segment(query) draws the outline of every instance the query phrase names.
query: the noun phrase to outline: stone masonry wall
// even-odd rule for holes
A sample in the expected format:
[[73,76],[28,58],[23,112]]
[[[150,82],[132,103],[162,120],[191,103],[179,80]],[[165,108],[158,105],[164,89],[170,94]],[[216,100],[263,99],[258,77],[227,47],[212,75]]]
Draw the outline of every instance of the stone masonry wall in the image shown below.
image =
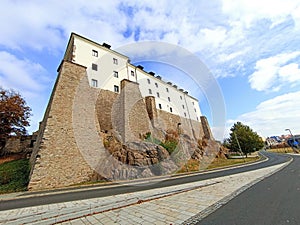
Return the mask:
[[118,96],[118,94],[107,90],[101,90],[99,93],[98,98],[96,104],[96,111],[100,126],[102,130],[102,131],[109,130],[113,129],[112,124],[112,108],[115,101]]
[[113,127],[115,130],[122,138],[123,143],[140,140],[141,135],[151,131],[151,125],[146,108],[144,100],[139,89],[139,84],[137,83],[126,80],[121,80],[121,92],[116,100],[112,109],[113,121]]
[[158,117],[157,115],[157,111],[155,101],[155,97],[153,96],[146,96],[145,99],[146,108],[148,113],[149,118],[151,121],[153,126],[155,126],[155,125],[157,121],[156,121]]
[[207,139],[214,139],[212,133],[208,122],[206,117],[205,116],[201,116],[200,118],[201,120],[202,128],[204,133],[204,137]]
[[[160,134],[169,129],[177,130],[196,139],[200,139],[205,136],[212,135],[207,122],[204,118],[200,122],[189,120],[155,108],[155,99],[151,98],[147,100],[143,99],[137,83],[131,82],[124,79],[121,83],[121,93],[119,94],[90,87],[89,85],[85,67],[64,60],[60,66],[59,73],[45,113],[43,121],[41,122],[38,135],[30,161],[32,166],[30,175],[29,190],[37,190],[64,187],[74,184],[89,181],[95,174],[101,166],[107,157],[110,157],[103,146],[100,131],[111,130],[118,136],[123,143],[141,140],[141,135],[148,132],[159,131]],[[156,122],[151,124],[151,116]]]
[[[200,122],[183,118],[177,115],[172,114],[161,110],[158,110],[158,116],[160,121],[162,121],[163,126],[167,129],[172,129],[177,131],[178,129],[183,133],[188,135],[196,139],[202,139],[204,135],[204,132]],[[180,125],[177,124],[181,123],[180,124]]]
[[[31,161],[32,167],[30,181],[28,186],[29,190],[35,190],[62,187],[81,182],[87,181],[93,173],[93,171],[84,159],[79,150],[75,140],[72,122],[73,103],[75,94],[78,86],[82,78],[86,77],[86,68],[76,64],[65,61],[61,64],[58,77],[43,120],[40,129],[36,145],[30,161]],[[86,78],[86,85],[89,85]]]

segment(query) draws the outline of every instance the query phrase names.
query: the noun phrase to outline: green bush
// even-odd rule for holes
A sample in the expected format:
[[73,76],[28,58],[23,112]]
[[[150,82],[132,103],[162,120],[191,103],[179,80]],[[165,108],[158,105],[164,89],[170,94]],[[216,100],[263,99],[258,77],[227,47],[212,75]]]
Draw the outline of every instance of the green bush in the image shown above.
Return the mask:
[[159,144],[166,149],[169,153],[170,154],[172,154],[176,148],[178,143],[176,142],[178,141],[166,141],[162,143]]
[[152,136],[150,132],[149,131],[146,135],[145,141],[148,142],[154,143],[155,144],[159,144],[157,145],[161,144],[161,141],[153,137]]
[[5,193],[20,191],[24,191],[27,190],[27,184],[28,186],[30,168],[29,165],[29,160],[27,159],[21,159],[19,160],[15,160],[10,162],[6,162],[2,164],[0,164],[0,194]]

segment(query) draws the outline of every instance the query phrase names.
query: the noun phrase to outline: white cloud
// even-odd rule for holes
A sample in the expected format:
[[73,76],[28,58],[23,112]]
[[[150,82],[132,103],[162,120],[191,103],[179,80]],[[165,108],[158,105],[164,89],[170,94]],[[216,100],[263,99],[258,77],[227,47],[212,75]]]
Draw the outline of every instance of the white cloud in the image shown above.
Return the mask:
[[52,88],[53,81],[48,78],[48,73],[40,64],[32,62],[27,59],[21,59],[16,57],[16,56],[4,51],[0,51],[0,86],[6,89],[13,89],[21,94],[24,98],[29,106],[31,107],[33,115],[30,119],[31,126],[29,130],[31,132],[38,130],[38,125],[41,120],[43,116],[46,105],[46,102],[49,97],[49,88]]
[[300,72],[299,65],[295,63],[291,63],[291,64],[286,65],[280,68],[278,72],[279,77],[283,79],[282,80],[286,81],[290,83],[294,82],[299,81],[300,77]]
[[[47,54],[52,53],[59,60],[66,46],[67,39],[71,32],[75,32],[100,43],[105,42],[110,43],[113,49],[133,42],[146,40],[155,41],[162,41],[181,46],[202,56],[201,60],[206,63],[214,75],[223,77],[243,75],[243,71],[251,69],[248,66],[257,61],[255,71],[249,79],[252,88],[259,90],[277,90],[284,84],[293,84],[299,81],[299,67],[296,62],[289,62],[297,56],[291,54],[275,55],[282,52],[283,48],[289,47],[288,52],[299,46],[299,35],[295,33],[290,33],[289,26],[300,29],[300,4],[298,0],[274,0],[204,1],[192,0],[188,1],[148,0],[142,2],[137,0],[129,0],[119,1],[115,0],[103,2],[99,1],[71,0],[62,1],[58,0],[37,2],[32,0],[24,1],[18,1],[2,0],[0,11],[2,19],[0,23],[1,34],[0,39],[0,51],[4,49],[2,53],[0,83],[4,85],[36,95],[43,89],[43,81],[37,74],[43,73],[42,63],[38,63],[34,55],[37,51]],[[289,23],[281,31],[271,32],[264,25],[261,31],[258,21],[264,23],[266,19],[269,29],[277,28],[280,24]],[[8,52],[13,48],[18,55],[23,54],[30,60],[21,59]],[[277,56],[259,60],[262,56],[276,55]],[[139,51],[149,52],[144,48]],[[29,54],[34,56],[31,60]],[[286,57],[291,57],[288,61]]]
[[210,46],[216,48],[217,48],[221,45],[220,44],[224,43],[227,37],[227,31],[225,28],[221,27],[217,27],[213,29],[209,29],[205,28],[200,31],[203,35],[203,41],[207,42],[203,44],[207,45],[205,46]]
[[106,40],[115,43],[121,43],[123,38],[122,31],[126,30],[126,19],[123,14],[119,12],[118,6],[118,2],[114,1],[108,1],[104,3],[95,1],[89,2],[80,0],[70,1],[62,1],[56,0],[39,2],[38,4],[34,1],[15,1],[3,0],[1,4],[0,12],[3,19],[0,22],[0,28],[2,33],[0,40],[1,45],[9,48],[22,50],[25,46],[40,51],[44,49],[51,51],[62,50],[65,46],[66,39],[72,31],[80,33],[93,39],[101,41]]
[[249,81],[252,88],[259,91],[276,90],[280,89],[281,86],[285,84],[289,84],[293,82],[299,82],[300,80],[299,78],[300,72],[298,64],[294,63],[286,64],[290,61],[300,56],[300,51],[290,53],[285,53],[274,56],[257,61],[255,68],[256,71],[249,76]]
[[43,67],[39,64],[31,62],[25,59],[20,59],[13,55],[9,53],[4,51],[0,51],[0,84],[5,88],[10,88],[15,89],[24,93],[33,93],[41,91],[45,88],[45,84],[49,81],[45,75],[47,73]]
[[242,115],[238,117],[236,121],[240,121],[245,124],[249,125],[253,130],[258,132],[261,135],[265,137],[269,136],[276,135],[284,134],[286,128],[290,129],[296,134],[300,134],[300,130],[298,122],[300,113],[300,91],[281,95],[263,102],[259,104],[256,108],[256,110]]
[[295,22],[298,22],[299,14],[295,14],[295,8],[299,10],[300,4],[298,0],[288,0],[284,1],[280,0],[254,0],[248,1],[250,0],[244,0],[234,1],[222,0],[223,6],[222,8],[224,13],[226,13],[231,19],[235,21],[237,20],[241,21],[243,25],[248,29],[252,24],[258,20],[263,19],[268,19],[272,22],[271,27],[275,26],[285,20],[288,16],[292,15]]

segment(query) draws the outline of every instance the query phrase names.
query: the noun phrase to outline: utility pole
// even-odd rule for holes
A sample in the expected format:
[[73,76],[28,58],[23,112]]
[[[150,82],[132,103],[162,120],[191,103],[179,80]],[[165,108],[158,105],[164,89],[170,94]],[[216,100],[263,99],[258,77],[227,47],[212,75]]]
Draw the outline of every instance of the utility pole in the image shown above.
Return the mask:
[[[238,145],[240,153],[243,155],[243,153],[241,149],[241,147],[235,132],[233,132]],[[245,158],[244,161],[245,163]]]

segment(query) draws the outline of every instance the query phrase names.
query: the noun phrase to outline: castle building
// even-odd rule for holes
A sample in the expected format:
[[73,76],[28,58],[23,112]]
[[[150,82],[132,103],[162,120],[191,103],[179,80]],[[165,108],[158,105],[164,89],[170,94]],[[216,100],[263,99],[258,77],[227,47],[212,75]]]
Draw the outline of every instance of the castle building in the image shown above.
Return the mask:
[[120,84],[123,79],[138,83],[142,96],[142,97],[151,96],[155,97],[156,108],[182,117],[183,118],[200,121],[201,113],[198,101],[197,99],[189,95],[188,92],[181,89],[176,85],[162,80],[161,76],[157,75],[152,72],[148,72],[144,71],[141,65],[136,66],[130,63],[130,58],[122,54],[111,49],[111,46],[105,43],[100,44],[74,33],[72,33],[70,37],[66,52],[63,59],[86,67],[89,83],[91,87],[107,90],[118,93],[120,93]]
[[[205,147],[212,149],[214,141],[207,119],[201,113],[198,100],[171,83],[163,81],[161,77],[151,72],[144,71],[142,66],[132,65],[128,57],[112,50],[108,44],[99,44],[72,32],[64,57],[58,69],[58,74],[43,118],[41,122],[30,160],[31,168],[28,190],[38,190],[64,187],[85,182],[94,181],[100,179],[118,180],[142,178],[156,176],[158,167],[160,175],[172,173],[181,167],[181,163],[191,157],[194,153],[201,154],[201,140],[206,139],[210,144]],[[150,143],[145,139],[150,133],[152,140],[165,141],[172,134],[173,138],[177,137],[176,148],[177,158],[172,156],[166,149],[157,143]]]

